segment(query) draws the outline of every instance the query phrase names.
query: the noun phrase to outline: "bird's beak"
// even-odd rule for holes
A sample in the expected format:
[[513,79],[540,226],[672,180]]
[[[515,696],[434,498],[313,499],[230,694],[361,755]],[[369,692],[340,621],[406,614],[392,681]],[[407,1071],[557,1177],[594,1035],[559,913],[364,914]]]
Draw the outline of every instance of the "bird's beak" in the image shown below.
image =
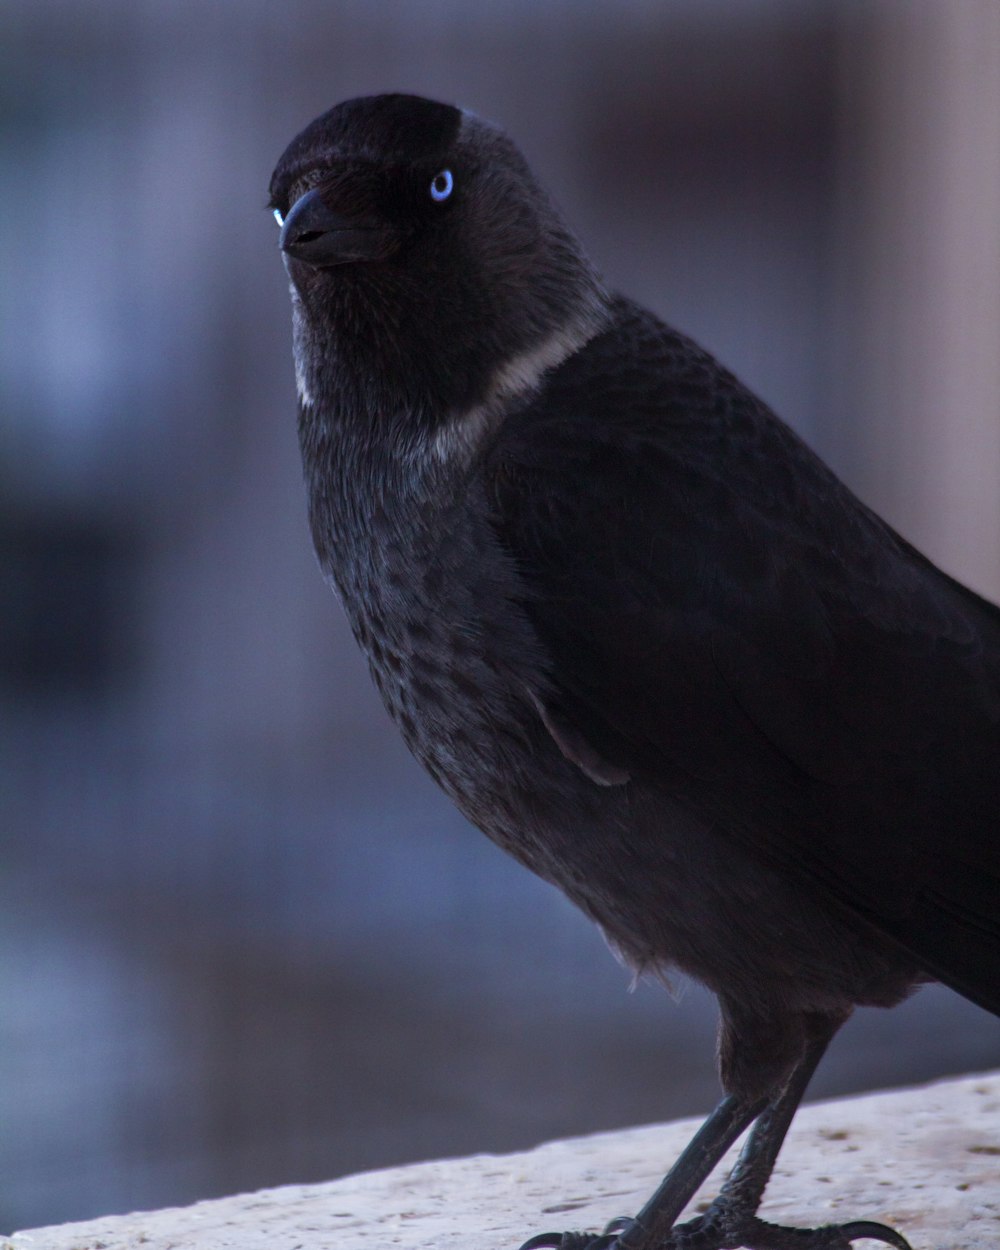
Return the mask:
[[322,199],[319,190],[313,189],[298,199],[284,220],[279,239],[279,247],[288,256],[317,268],[325,268],[353,262],[384,259],[394,251],[396,243],[393,233],[382,223],[352,219],[330,209]]

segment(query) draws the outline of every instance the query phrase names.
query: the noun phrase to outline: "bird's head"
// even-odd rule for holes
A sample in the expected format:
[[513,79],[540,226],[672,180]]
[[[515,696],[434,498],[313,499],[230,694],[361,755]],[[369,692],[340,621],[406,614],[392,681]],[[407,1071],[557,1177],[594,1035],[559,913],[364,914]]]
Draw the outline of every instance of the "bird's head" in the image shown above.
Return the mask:
[[499,129],[456,107],[398,93],[343,102],[313,121],[285,150],[271,178],[270,201],[280,228],[279,243],[292,284],[300,390],[307,405],[333,388],[342,403],[346,390],[366,407],[405,404],[441,416],[484,402],[506,367],[597,316],[603,300],[599,283],[581,249],[513,143]]

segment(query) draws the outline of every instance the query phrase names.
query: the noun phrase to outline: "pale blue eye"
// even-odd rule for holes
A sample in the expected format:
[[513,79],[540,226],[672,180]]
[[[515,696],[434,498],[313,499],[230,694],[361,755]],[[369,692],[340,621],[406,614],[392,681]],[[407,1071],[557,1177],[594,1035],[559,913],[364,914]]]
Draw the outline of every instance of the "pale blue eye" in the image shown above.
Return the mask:
[[283,226],[284,219],[281,212],[277,207],[273,211],[273,215],[279,227]]
[[450,170],[444,169],[434,177],[430,185],[430,196],[436,202],[443,202],[451,195],[454,183],[453,176]]

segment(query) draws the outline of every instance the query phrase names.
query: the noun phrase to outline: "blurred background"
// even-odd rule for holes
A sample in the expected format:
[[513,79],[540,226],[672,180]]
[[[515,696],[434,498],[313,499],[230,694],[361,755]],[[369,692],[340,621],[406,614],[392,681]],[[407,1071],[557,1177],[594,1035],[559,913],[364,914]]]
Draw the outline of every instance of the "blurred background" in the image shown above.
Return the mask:
[[[957,577],[1000,598],[1000,22],[997,0],[529,0],[392,2],[228,0],[5,0],[0,8],[0,170],[0,687],[0,1230],[32,1226],[444,1155],[521,1148],[550,1137],[706,1111],[715,1100],[713,1003],[694,986],[675,1002],[654,985],[634,991],[584,919],[465,825],[398,743],[310,552],[296,441],[288,298],[265,190],[286,141],[319,111],[350,95],[402,88],[461,103],[501,122],[518,138],[611,280],[708,345],[791,421],[865,499]],[[862,1012],[840,1036],[813,1086],[813,1097],[1000,1065],[1000,1022],[936,987],[892,1013]]]

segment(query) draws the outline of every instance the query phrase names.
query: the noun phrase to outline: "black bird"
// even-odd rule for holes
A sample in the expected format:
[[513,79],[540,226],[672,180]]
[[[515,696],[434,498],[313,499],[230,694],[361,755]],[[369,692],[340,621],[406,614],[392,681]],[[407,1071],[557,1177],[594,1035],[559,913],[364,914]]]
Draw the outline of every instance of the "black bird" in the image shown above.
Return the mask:
[[[941,572],[858,500],[771,411],[707,353],[636,304],[608,290],[510,139],[472,113],[410,95],[347,100],[311,123],[282,154],[269,187],[291,285],[300,431],[313,540],[323,569],[339,592],[378,689],[411,750],[476,826],[583,908],[634,970],[683,970],[718,995],[723,1099],[642,1211],[595,1234],[541,1234],[526,1247],[661,1249],[841,1250],[863,1236],[907,1248],[899,1232],[867,1221],[809,1230],[777,1228],[756,1216],[777,1152],[817,1061],[856,1004],[891,1006],[933,978],[1000,1015],[1000,611]],[[740,1159],[706,1214],[679,1225],[681,1211],[728,1145],[753,1125]]]

